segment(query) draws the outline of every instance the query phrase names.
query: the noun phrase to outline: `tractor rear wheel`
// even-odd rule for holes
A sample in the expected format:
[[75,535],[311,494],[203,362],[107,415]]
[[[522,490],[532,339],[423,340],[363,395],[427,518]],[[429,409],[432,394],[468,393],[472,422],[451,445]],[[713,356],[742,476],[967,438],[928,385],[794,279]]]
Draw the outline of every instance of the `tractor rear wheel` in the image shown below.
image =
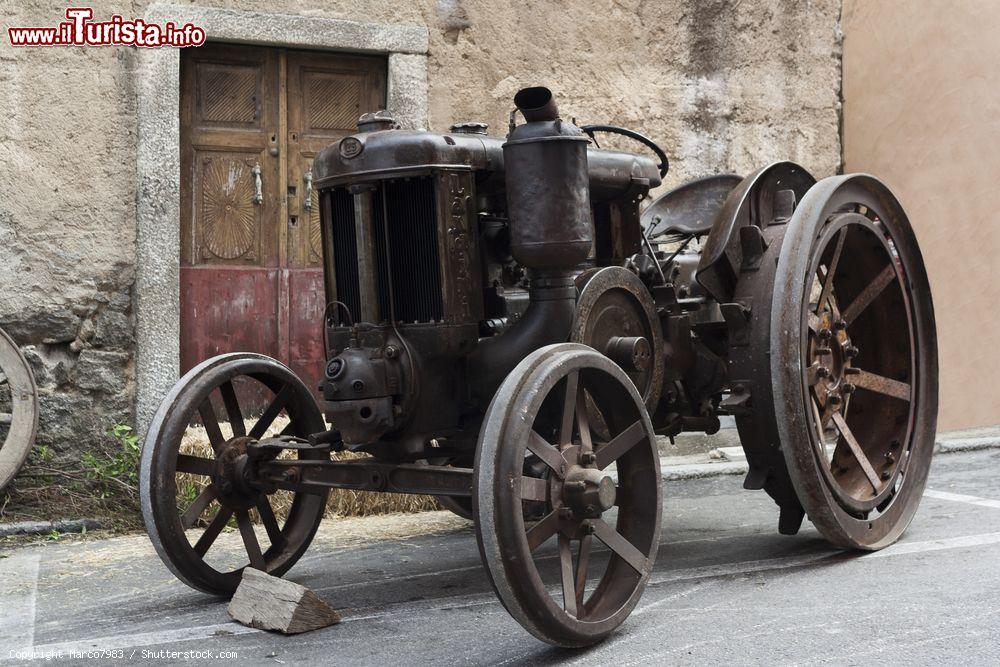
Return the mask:
[[759,270],[741,277],[736,298],[752,305],[746,351],[734,353],[736,371],[747,375],[747,381],[733,388],[750,394],[750,414],[736,418],[751,466],[748,486],[763,486],[782,507],[781,532],[795,533],[804,513],[829,541],[843,547],[871,550],[883,548],[898,539],[912,519],[923,493],[933,451],[937,409],[937,353],[934,315],[927,276],[913,231],[899,203],[882,183],[866,174],[826,178],[808,190],[787,225],[766,227],[763,236],[769,244]]

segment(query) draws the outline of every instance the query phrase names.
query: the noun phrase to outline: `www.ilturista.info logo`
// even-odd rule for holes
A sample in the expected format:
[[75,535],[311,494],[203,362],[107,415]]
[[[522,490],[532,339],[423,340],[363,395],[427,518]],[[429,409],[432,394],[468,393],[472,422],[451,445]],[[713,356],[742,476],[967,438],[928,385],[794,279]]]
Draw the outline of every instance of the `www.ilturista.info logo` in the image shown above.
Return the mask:
[[15,46],[84,46],[109,45],[151,47],[186,47],[203,45],[206,37],[204,29],[189,23],[180,26],[170,20],[164,24],[149,23],[141,19],[126,20],[121,15],[114,15],[107,21],[92,21],[94,14],[92,7],[72,7],[65,10],[66,21],[60,22],[57,26],[41,27],[8,27],[8,33],[11,44]]

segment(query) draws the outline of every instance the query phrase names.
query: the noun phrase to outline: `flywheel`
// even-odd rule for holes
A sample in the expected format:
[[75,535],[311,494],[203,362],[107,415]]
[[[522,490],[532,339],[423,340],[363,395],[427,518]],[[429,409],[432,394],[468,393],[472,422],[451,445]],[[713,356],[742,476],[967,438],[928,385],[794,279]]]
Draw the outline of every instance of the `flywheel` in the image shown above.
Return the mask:
[[622,267],[613,266],[586,271],[577,278],[578,297],[576,310],[569,341],[587,345],[606,355],[622,368],[635,385],[650,413],[654,412],[660,397],[664,373],[663,339],[653,299],[644,283],[632,272]]

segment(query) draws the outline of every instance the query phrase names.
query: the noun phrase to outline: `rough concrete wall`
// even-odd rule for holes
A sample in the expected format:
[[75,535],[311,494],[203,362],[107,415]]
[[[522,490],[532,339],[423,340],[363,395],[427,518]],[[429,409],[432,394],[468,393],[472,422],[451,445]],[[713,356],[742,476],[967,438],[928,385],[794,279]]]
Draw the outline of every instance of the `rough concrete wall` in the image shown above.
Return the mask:
[[[608,122],[637,128],[663,144],[673,160],[667,184],[717,171],[747,172],[774,159],[795,159],[820,176],[835,172],[840,162],[838,122],[840,0],[743,3],[727,0],[668,0],[663,2],[571,0],[557,5],[504,0],[428,0],[406,4],[388,0],[280,1],[270,3],[217,1],[211,6],[389,23],[426,25],[430,29],[429,90],[431,128],[440,130],[455,121],[474,119],[488,121],[494,132],[503,132],[514,91],[524,84],[547,84],[557,92],[563,112],[584,122]],[[4,36],[0,40],[0,195],[0,323],[29,348],[43,390],[42,442],[65,447],[83,445],[100,434],[111,419],[128,417],[132,385],[133,326],[131,312],[135,249],[135,52],[118,48],[13,49]],[[59,20],[66,4],[36,0],[0,0],[5,25],[52,25]],[[143,15],[147,3],[103,2],[95,4],[95,17]]]
[[724,0],[573,2],[550,5],[550,12],[527,12],[523,3],[509,0],[439,0],[431,21],[430,108],[432,122],[437,128],[467,118],[486,119],[494,130],[504,132],[512,95],[521,85],[544,84],[556,91],[563,115],[574,116],[581,122],[612,123],[639,129],[666,148],[672,165],[667,184],[675,184],[692,177],[728,170],[743,174],[776,159],[796,160],[819,176],[836,172],[840,161],[838,118],[840,73],[839,0],[806,3],[771,1],[746,3]]
[[[109,422],[130,419],[133,334],[130,291],[134,277],[134,176],[135,102],[130,71],[134,53],[125,49],[14,49],[8,45],[5,30],[0,49],[0,288],[0,325],[22,344],[40,387],[41,413],[39,441],[59,451],[79,448],[103,436]],[[61,15],[61,6],[3,1],[0,6],[5,28],[10,25],[49,25]]]
[[946,430],[1000,423],[1000,394],[992,390],[1000,369],[995,355],[982,347],[989,327],[987,319],[1000,299],[1000,283],[996,282],[1000,252],[1000,226],[996,221],[1000,195],[996,177],[1000,170],[1000,90],[997,76],[1000,48],[995,27],[1000,20],[1000,3],[927,1],[917,6],[885,1],[847,0],[844,9],[844,150],[847,171],[868,171],[882,178],[896,193],[913,223],[929,274],[937,320],[940,374],[939,428]]

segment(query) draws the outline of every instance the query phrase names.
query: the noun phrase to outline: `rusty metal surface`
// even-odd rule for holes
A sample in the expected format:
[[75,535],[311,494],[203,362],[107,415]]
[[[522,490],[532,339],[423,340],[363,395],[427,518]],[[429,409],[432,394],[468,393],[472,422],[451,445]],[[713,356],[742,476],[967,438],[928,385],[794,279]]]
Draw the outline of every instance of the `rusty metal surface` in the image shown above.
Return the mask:
[[[283,524],[275,516],[266,489],[248,486],[244,473],[249,445],[262,438],[276,418],[283,414],[290,420],[282,433],[303,438],[323,430],[325,425],[310,391],[286,366],[270,358],[250,353],[231,353],[208,359],[186,373],[162,402],[144,442],[140,464],[140,497],[145,526],[160,558],[179,579],[194,588],[215,595],[230,595],[239,584],[242,568],[220,567],[206,557],[216,539],[232,518],[237,522],[247,555],[246,564],[279,577],[296,562],[308,546],[325,512],[325,493],[296,494]],[[255,383],[269,397],[262,412],[248,431],[243,420],[251,415],[239,399],[237,387],[245,383]],[[180,451],[189,425],[196,420],[203,424],[213,450],[209,457]],[[192,501],[179,493],[178,475],[183,473],[209,482]],[[269,544],[262,547],[253,532],[249,511],[255,510],[266,527]],[[315,459],[329,456],[323,450],[299,450],[299,459]],[[227,422],[231,437],[220,428]]]
[[703,235],[710,231],[730,192],[742,182],[742,177],[732,174],[720,174],[692,180],[665,193],[652,202],[644,209],[640,221],[647,229],[647,235],[651,240],[666,236],[668,240],[681,240],[690,235]]
[[[477,451],[473,505],[480,551],[495,589],[508,611],[534,636],[559,646],[584,646],[600,641],[624,621],[644,590],[656,556],[660,526],[659,460],[651,424],[640,396],[622,370],[603,355],[586,346],[568,343],[544,347],[525,358],[504,382],[485,419]],[[558,540],[561,566],[558,582],[543,580],[532,554],[548,539]],[[595,538],[609,547],[613,555],[599,583],[591,591],[585,588],[591,546]],[[588,396],[610,430],[607,440],[595,440],[589,422]],[[539,520],[528,525],[521,517],[525,503],[542,503],[546,509]],[[619,508],[614,526],[602,517],[613,505]],[[617,483],[608,474],[607,467],[616,463]],[[549,593],[550,582],[561,592],[557,598]]]
[[877,549],[894,542],[910,522],[920,498],[932,455],[937,401],[937,367],[933,312],[921,257],[905,215],[883,185],[870,177],[854,175],[823,180],[807,193],[788,225],[765,228],[764,237],[769,246],[758,270],[742,274],[735,299],[753,303],[748,346],[735,352],[731,366],[747,393],[752,411],[736,418],[751,467],[748,484],[766,489],[782,507],[781,532],[795,532],[804,512],[829,541],[852,548]]
[[0,492],[12,480],[26,460],[33,446],[38,426],[39,412],[37,391],[31,369],[15,343],[6,332],[0,329]]
[[621,267],[608,267],[589,271],[577,278],[579,293],[569,341],[585,344],[607,355],[623,369],[638,389],[648,410],[655,410],[661,394],[664,374],[664,357],[663,338],[654,302],[647,289],[635,274]]
[[771,224],[786,222],[794,210],[787,203],[798,201],[816,181],[803,167],[790,162],[776,162],[752,173],[730,192],[703,246],[696,279],[715,300],[725,302],[731,300],[738,274],[742,269],[742,241],[739,230],[749,225],[762,229]]

